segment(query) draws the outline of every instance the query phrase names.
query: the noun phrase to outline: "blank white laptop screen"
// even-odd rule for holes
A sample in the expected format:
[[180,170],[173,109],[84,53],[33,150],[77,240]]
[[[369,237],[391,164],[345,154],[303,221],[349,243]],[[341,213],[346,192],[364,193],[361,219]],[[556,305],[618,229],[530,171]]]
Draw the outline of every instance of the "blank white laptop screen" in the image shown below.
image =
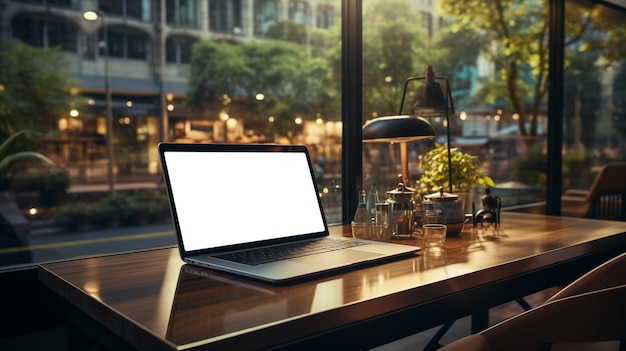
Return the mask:
[[317,195],[305,153],[255,152],[187,152],[165,151],[164,156],[166,160],[170,184],[182,238],[184,249],[190,251],[298,235],[323,232],[325,228],[323,216],[319,207]]

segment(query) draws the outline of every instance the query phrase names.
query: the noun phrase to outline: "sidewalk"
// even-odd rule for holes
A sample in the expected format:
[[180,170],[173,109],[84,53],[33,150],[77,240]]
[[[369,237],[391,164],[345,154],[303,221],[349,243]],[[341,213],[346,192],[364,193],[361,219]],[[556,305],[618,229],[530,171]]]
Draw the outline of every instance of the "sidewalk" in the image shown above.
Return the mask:
[[[96,184],[72,184],[69,188],[67,192],[70,194],[88,192],[106,192],[110,191],[108,183],[98,183]],[[164,184],[155,182],[150,182],[147,181],[143,182],[133,182],[115,183],[115,190],[125,190],[148,189],[156,189],[160,188],[164,186]]]

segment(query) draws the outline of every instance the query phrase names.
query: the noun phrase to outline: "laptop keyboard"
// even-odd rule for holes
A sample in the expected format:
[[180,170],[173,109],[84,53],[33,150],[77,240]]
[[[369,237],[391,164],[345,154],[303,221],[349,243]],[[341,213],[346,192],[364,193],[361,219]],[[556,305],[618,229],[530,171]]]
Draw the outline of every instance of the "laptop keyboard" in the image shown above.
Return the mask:
[[370,244],[366,242],[357,242],[339,239],[325,237],[316,240],[294,243],[235,252],[216,256],[218,258],[234,262],[250,265],[258,265],[287,259],[291,259],[311,255]]

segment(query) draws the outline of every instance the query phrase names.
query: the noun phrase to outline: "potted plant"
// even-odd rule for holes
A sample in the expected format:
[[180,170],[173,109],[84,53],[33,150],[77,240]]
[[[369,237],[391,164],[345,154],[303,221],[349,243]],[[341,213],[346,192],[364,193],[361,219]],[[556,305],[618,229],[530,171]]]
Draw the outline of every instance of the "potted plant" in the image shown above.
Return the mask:
[[[461,198],[465,197],[466,201],[464,207],[467,213],[468,208],[471,203],[469,194],[472,187],[476,184],[491,187],[495,186],[494,180],[482,172],[477,157],[462,152],[455,148],[450,149],[452,172],[452,187],[453,193],[458,194]],[[449,189],[450,179],[448,157],[448,148],[441,144],[435,142],[435,147],[426,154],[420,161],[420,166],[424,172],[419,181],[418,194],[421,196],[437,192],[440,186],[445,189]]]

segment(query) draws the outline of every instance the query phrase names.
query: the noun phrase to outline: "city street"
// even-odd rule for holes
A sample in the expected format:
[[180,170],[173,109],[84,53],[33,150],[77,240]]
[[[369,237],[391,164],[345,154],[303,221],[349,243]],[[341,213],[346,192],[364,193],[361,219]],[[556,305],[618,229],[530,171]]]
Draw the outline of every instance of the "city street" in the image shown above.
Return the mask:
[[16,239],[9,245],[3,245],[0,249],[0,266],[4,269],[25,265],[42,263],[88,256],[156,248],[176,245],[176,239],[172,224],[158,224],[145,226],[127,227],[112,229],[101,229],[79,232],[60,233],[56,231],[42,230],[33,230],[29,236],[20,240]]

